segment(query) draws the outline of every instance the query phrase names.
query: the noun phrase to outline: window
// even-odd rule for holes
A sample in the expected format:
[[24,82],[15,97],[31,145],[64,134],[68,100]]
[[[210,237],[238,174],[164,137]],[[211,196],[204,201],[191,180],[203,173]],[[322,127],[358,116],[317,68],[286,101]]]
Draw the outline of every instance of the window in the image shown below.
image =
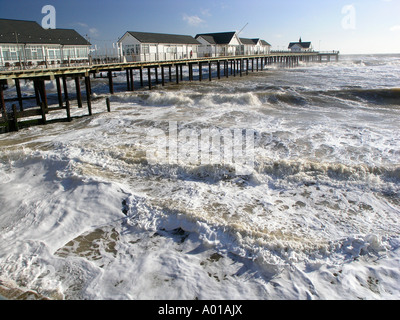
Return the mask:
[[63,51],[63,56],[65,60],[70,59],[76,58],[75,57],[75,49],[73,48],[64,48]]
[[78,48],[77,51],[77,57],[80,58],[87,58],[88,55],[87,50],[86,48]]
[[42,60],[43,58],[43,56],[42,47],[38,46],[27,46],[25,49],[25,56],[27,60]]
[[18,61],[20,56],[21,56],[21,59],[23,59],[23,54],[21,49],[20,48],[17,52],[17,47],[15,46],[6,46],[2,48],[3,53],[3,57],[5,61]]
[[124,45],[123,48],[123,52],[125,56],[129,56],[135,53],[135,45]]
[[145,54],[149,54],[150,52],[150,50],[149,45],[142,45],[143,53]]
[[47,55],[48,59],[52,60],[61,59],[61,49],[58,47],[48,47],[47,50]]

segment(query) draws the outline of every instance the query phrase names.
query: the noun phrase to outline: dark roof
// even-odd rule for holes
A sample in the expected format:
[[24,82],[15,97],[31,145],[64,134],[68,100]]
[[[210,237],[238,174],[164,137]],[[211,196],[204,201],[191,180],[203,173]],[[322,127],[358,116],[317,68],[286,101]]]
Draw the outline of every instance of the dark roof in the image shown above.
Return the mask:
[[271,46],[268,42],[264,40],[260,40],[259,38],[254,39],[240,38],[240,41],[244,44],[253,44],[255,45],[259,42],[257,41],[261,41],[261,44],[264,46]]
[[261,43],[265,46],[271,46],[269,43],[264,40],[261,40]]
[[[258,40],[259,39],[252,39],[244,38],[240,38],[240,42],[241,40],[242,44],[251,45],[256,45],[258,41]],[[257,41],[253,41],[256,40],[257,40]]]
[[261,41],[261,44],[265,46],[272,46],[269,43],[264,40],[260,40],[259,38],[250,39],[246,38],[240,38],[240,39],[243,44],[251,45],[255,45],[259,42],[257,41]]
[[207,41],[212,44],[229,44],[236,33],[237,32],[223,32],[219,33],[196,34],[196,39],[201,36],[203,38]]
[[74,30],[70,29],[43,29],[37,22],[31,21],[0,19],[0,43],[17,43],[36,44],[49,44],[72,45],[90,45],[90,43],[78,33]]
[[290,49],[291,48],[295,45],[298,45],[305,49],[309,49],[311,45],[311,42],[292,42],[290,43],[288,48]]
[[156,33],[136,32],[128,31],[129,35],[130,34],[134,37],[139,41],[143,43],[151,43],[174,44],[192,44],[199,45],[200,43],[195,39],[191,36],[186,35],[166,34]]

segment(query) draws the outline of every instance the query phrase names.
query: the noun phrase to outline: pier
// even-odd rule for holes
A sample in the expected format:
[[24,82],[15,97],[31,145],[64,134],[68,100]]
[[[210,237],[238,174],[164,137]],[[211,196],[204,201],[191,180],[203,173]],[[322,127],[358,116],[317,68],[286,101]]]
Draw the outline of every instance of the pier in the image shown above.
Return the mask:
[[[71,121],[71,103],[67,86],[67,79],[73,79],[75,83],[76,103],[78,108],[83,108],[85,103],[87,110],[87,115],[92,115],[92,96],[91,79],[100,74],[106,74],[110,94],[115,94],[113,72],[126,72],[126,91],[134,91],[140,88],[135,88],[134,70],[137,70],[139,79],[136,79],[141,88],[147,87],[151,91],[154,85],[160,85],[165,86],[169,81],[178,84],[184,80],[182,68],[187,68],[189,74],[187,81],[213,81],[212,69],[216,67],[216,79],[235,77],[241,77],[252,72],[259,72],[271,65],[279,65],[283,67],[295,67],[301,62],[328,62],[339,59],[339,52],[332,51],[330,52],[274,52],[264,55],[242,56],[233,56],[163,61],[136,62],[122,63],[113,63],[54,68],[0,71],[0,106],[1,110],[0,127],[0,132],[18,131],[20,126],[20,119],[36,116],[40,116],[39,120],[28,122],[32,124],[47,124],[46,115],[50,112],[57,110],[65,110],[65,118],[58,121]],[[49,108],[45,83],[56,80],[58,106]],[[31,80],[34,85],[34,96],[24,98],[20,83],[21,80]],[[16,96],[12,98],[4,99],[4,88],[11,85],[15,85]],[[37,107],[25,109],[23,103],[27,100],[34,100]],[[84,84],[86,102],[83,101],[81,87]],[[193,71],[195,65],[199,68],[196,76]],[[106,108],[110,110],[109,100]],[[10,103],[10,109],[5,105]]]

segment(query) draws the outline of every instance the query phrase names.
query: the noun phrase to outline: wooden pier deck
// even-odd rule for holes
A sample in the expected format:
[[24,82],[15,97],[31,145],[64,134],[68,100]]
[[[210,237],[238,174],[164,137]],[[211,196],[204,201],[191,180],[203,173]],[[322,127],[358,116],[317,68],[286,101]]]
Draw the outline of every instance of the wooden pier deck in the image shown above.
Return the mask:
[[[36,123],[41,124],[46,124],[46,114],[52,111],[65,109],[67,117],[59,121],[71,121],[70,102],[67,85],[67,79],[75,79],[76,98],[79,109],[83,107],[81,88],[81,82],[84,78],[88,115],[92,115],[91,98],[92,94],[91,81],[91,75],[94,79],[98,73],[107,73],[109,90],[110,94],[114,94],[113,72],[126,71],[126,91],[135,91],[135,82],[133,70],[138,70],[140,87],[148,86],[150,91],[155,83],[163,86],[168,82],[175,81],[178,85],[183,79],[183,67],[188,68],[188,81],[194,81],[193,67],[198,66],[197,80],[201,81],[205,80],[203,73],[204,66],[208,67],[207,80],[212,81],[212,66],[216,67],[217,79],[240,76],[246,74],[263,70],[270,65],[277,64],[287,67],[295,67],[300,61],[309,62],[316,62],[331,61],[332,56],[337,62],[339,58],[339,52],[331,52],[275,52],[266,55],[236,56],[219,57],[164,61],[117,63],[41,69],[12,70],[0,71],[0,106],[1,110],[0,127],[0,132],[5,132],[18,130],[19,119],[35,116],[42,116]],[[45,82],[56,80],[58,100],[58,107],[49,107],[47,97]],[[29,80],[34,83],[35,95],[31,97],[23,97],[20,84],[20,80]],[[4,98],[4,87],[8,85],[15,85],[16,97],[7,99]],[[24,111],[24,102],[28,99],[35,100],[38,108],[30,108]],[[6,102],[18,102],[18,109],[16,104],[12,104],[11,108],[12,112],[7,112]],[[152,80],[152,70],[154,75]]]

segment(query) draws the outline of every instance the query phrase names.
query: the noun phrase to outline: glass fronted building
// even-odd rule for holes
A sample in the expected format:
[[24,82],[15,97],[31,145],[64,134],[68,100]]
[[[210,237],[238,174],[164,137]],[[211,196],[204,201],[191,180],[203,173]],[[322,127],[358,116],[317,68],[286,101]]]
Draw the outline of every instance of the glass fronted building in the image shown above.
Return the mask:
[[47,67],[57,65],[71,65],[71,64],[88,62],[90,50],[90,43],[73,29],[43,29],[38,23],[31,21],[0,19],[0,69]]

